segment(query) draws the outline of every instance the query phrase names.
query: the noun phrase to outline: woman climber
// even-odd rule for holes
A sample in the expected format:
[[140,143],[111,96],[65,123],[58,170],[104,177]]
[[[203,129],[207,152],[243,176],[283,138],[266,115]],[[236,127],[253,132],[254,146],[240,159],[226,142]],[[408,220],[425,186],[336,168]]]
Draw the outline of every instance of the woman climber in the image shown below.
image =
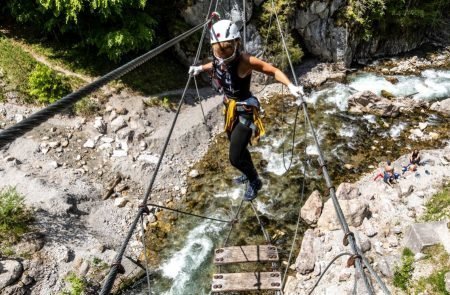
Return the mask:
[[236,168],[241,171],[242,175],[234,179],[234,183],[244,183],[250,181],[244,196],[245,200],[250,201],[256,198],[258,191],[262,188],[262,183],[255,168],[250,154],[247,148],[248,144],[253,142],[263,135],[265,131],[259,117],[260,104],[257,98],[253,96],[250,90],[251,75],[253,70],[272,76],[279,82],[283,83],[296,98],[303,94],[303,88],[292,84],[285,74],[277,68],[241,50],[240,35],[238,27],[229,20],[220,20],[213,25],[210,31],[210,39],[213,55],[213,61],[206,64],[190,67],[189,74],[195,76],[204,71],[209,72],[215,85],[224,95],[223,102],[225,106],[225,128],[230,142],[229,155],[230,163]]

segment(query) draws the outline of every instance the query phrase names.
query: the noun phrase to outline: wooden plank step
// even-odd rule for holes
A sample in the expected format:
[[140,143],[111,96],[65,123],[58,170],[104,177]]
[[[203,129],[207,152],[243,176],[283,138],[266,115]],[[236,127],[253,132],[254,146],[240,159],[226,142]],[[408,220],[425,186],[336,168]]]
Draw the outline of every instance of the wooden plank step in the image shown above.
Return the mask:
[[233,263],[254,262],[275,262],[279,260],[278,252],[276,247],[271,245],[248,245],[246,246],[236,246],[216,249],[215,252],[214,263],[220,265]]
[[213,275],[212,292],[246,291],[273,290],[281,290],[281,272],[250,272],[248,273],[222,273]]

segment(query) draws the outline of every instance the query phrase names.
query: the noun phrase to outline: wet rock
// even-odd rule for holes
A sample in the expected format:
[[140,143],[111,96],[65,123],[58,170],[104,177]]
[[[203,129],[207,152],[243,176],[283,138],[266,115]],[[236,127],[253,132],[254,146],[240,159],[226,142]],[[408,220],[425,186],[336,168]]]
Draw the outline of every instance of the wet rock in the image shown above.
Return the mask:
[[349,200],[358,198],[361,194],[358,187],[356,185],[349,183],[341,183],[336,191],[336,197],[340,200]]
[[390,92],[385,90],[381,90],[381,96],[385,98],[390,99],[391,99],[396,97],[391,93]]
[[315,237],[313,229],[308,229],[305,233],[302,242],[301,249],[296,261],[296,268],[297,272],[303,275],[310,273],[314,270],[315,264],[315,254],[314,241]]
[[353,94],[348,98],[349,113],[366,113],[373,114],[378,116],[387,117],[396,117],[400,114],[400,110],[398,106],[394,104],[389,100],[385,98],[381,97],[370,91],[364,91]]
[[310,225],[313,224],[317,223],[318,220],[321,214],[323,205],[322,198],[319,192],[316,189],[309,197],[302,208],[301,209],[301,216],[304,221]]
[[[347,220],[348,224],[351,226],[357,227],[361,225],[364,219],[369,213],[369,206],[366,202],[362,201],[348,200],[339,200],[344,215]],[[335,230],[340,228],[340,224],[338,218],[337,218],[335,209],[331,197],[325,204],[322,213],[321,217],[319,219],[317,224],[319,228],[327,230]]]
[[430,108],[431,110],[439,112],[445,116],[450,117],[450,98],[447,98],[447,99],[433,103]]
[[385,79],[388,81],[393,84],[397,84],[399,81],[397,77],[391,76],[385,76]]
[[14,260],[3,260],[1,261],[0,262],[0,291],[4,289],[6,287],[13,284],[14,283],[20,278],[23,272],[23,268],[22,264],[18,261]]

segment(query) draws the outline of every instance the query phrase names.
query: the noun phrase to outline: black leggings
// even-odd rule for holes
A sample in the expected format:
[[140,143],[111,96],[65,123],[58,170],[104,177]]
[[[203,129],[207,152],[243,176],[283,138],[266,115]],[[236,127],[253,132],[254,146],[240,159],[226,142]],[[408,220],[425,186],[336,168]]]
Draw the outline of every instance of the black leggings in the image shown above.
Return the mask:
[[257,172],[252,161],[251,156],[247,148],[248,144],[250,141],[252,134],[252,129],[246,126],[238,121],[229,136],[230,143],[229,156],[230,163],[236,168],[246,175],[249,181],[254,181],[258,176]]

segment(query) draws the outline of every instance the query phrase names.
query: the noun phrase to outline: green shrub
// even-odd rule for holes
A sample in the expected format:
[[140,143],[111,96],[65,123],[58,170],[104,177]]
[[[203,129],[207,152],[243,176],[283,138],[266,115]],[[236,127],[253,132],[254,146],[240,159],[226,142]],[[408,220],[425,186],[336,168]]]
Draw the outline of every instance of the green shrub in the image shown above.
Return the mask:
[[421,219],[424,221],[437,221],[441,220],[445,218],[450,218],[450,187],[448,186],[443,189],[443,191],[436,194],[425,204],[426,209],[425,213]]
[[413,264],[414,262],[414,253],[408,248],[404,248],[402,254],[402,264],[399,266],[397,266],[394,272],[393,282],[394,286],[400,288],[405,291],[408,289],[414,268]]
[[85,97],[74,104],[74,111],[77,115],[86,117],[90,117],[97,113],[99,109],[99,105],[96,101],[89,97]]
[[70,288],[63,291],[63,295],[82,295],[85,290],[87,286],[87,285],[84,279],[77,276],[73,273],[72,272],[68,274],[68,276],[64,280],[70,284]]
[[70,93],[71,89],[70,85],[65,77],[57,73],[48,67],[40,64],[38,64],[29,77],[28,82],[29,89],[28,91],[31,96],[36,98],[38,102],[46,104],[55,102],[64,96]]
[[0,244],[4,244],[8,245],[18,241],[22,235],[29,230],[29,225],[33,219],[32,215],[29,210],[25,206],[24,201],[24,197],[19,194],[14,187],[7,187],[0,190]]

